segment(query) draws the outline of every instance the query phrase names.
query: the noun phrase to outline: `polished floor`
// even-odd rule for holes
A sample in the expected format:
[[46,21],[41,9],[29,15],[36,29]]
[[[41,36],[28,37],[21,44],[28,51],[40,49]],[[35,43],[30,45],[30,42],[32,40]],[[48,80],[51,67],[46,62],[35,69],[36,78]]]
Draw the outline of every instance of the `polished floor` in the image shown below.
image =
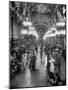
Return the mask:
[[47,76],[46,67],[42,64],[41,66],[40,64],[40,69],[35,71],[32,71],[27,67],[25,71],[24,72],[20,72],[19,75],[18,73],[14,79],[12,79],[11,84],[11,88],[19,88],[23,87],[21,88],[28,87],[33,87],[44,86],[48,86],[47,81]]

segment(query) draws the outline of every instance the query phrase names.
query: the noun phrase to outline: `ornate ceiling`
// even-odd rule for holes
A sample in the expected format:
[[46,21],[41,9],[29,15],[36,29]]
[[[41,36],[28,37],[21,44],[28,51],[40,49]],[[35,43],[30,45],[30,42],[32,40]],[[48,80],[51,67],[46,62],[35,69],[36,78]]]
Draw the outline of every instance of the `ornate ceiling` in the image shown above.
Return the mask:
[[10,8],[10,19],[12,17],[13,19],[15,15],[16,22],[20,25],[22,25],[22,21],[26,20],[25,19],[25,17],[29,17],[29,18],[33,24],[33,25],[39,34],[41,34],[42,37],[43,35],[48,29],[48,28],[52,27],[52,25],[59,21],[60,19],[61,21],[61,17],[64,16],[66,17],[66,12],[64,15],[63,11],[63,7],[67,8],[66,7],[65,5],[55,4],[49,4],[39,3],[35,3],[21,2],[11,2],[10,0],[10,6],[9,4]]
[[[62,8],[67,6],[63,5],[57,4],[59,5],[55,4],[47,4],[41,3],[43,4],[39,3],[35,3],[23,2],[11,2],[10,0],[10,6],[9,4],[10,8],[10,16],[14,16],[13,12],[14,13],[15,13],[17,17],[17,19],[20,19],[19,23],[21,21],[26,17],[28,17],[29,14],[29,16],[33,21],[40,22],[42,21],[42,23],[49,20],[46,19],[50,19],[54,20],[54,16],[57,20],[58,18],[57,11],[58,11],[63,15],[62,9],[64,9]],[[34,17],[34,21],[33,19]]]

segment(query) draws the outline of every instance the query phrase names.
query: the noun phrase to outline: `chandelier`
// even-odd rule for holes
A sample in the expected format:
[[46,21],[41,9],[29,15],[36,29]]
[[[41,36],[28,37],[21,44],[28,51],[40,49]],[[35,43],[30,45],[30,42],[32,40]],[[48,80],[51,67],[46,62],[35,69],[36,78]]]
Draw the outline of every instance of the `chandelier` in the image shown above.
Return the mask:
[[56,25],[56,26],[61,27],[65,26],[65,22],[58,22]]
[[32,22],[29,20],[29,16],[28,18],[27,16],[23,23],[24,26],[29,26],[27,27],[32,26]]
[[32,26],[32,21],[31,23],[30,17],[29,6],[28,8],[27,3],[25,3],[25,8],[23,14],[24,14],[24,18],[25,18],[23,22],[23,25],[28,27],[31,26]]

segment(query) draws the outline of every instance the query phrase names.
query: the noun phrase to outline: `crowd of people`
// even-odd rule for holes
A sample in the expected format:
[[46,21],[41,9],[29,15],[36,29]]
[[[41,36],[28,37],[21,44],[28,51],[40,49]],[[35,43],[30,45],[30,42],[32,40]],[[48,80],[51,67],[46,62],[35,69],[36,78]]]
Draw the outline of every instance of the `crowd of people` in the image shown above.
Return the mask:
[[31,50],[29,51],[26,50],[26,47],[22,47],[21,49],[17,48],[12,48],[11,52],[10,53],[10,74],[11,80],[15,75],[15,74],[21,71],[24,71],[27,67],[31,69],[31,70],[35,70],[36,58],[35,54],[37,53],[33,53],[35,52]]
[[[60,50],[60,52],[58,52],[57,54],[55,53],[54,54],[56,54],[56,58],[55,55],[53,55],[53,53],[52,53],[48,55],[49,58],[48,57],[47,72],[48,72],[48,81],[50,85],[55,86],[57,85],[58,86],[58,85],[66,85],[66,50],[65,49]],[[52,54],[52,55],[51,54]]]
[[[46,62],[47,65],[46,65],[48,77],[48,84],[52,86],[59,85],[65,85],[66,83],[66,49],[65,49],[60,50],[59,48],[59,51],[54,50],[50,52],[51,51],[46,51],[46,48],[44,51],[46,52],[42,53],[42,56],[43,60],[42,58],[41,63]],[[33,71],[37,70],[36,69],[36,65],[37,57],[38,50],[34,50],[26,51],[26,48],[23,47],[23,49],[18,49],[14,50],[14,48],[11,52],[11,53],[10,57],[11,55],[10,63],[10,74],[11,78],[18,72],[23,71],[27,68],[28,68]]]

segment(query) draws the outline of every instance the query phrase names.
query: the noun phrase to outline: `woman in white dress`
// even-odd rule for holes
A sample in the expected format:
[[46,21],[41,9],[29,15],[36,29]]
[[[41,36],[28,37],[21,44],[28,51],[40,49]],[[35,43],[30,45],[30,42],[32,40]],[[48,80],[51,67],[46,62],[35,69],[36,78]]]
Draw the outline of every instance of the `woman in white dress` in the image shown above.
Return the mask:
[[54,63],[55,62],[54,58],[50,55],[50,61],[49,59],[50,66],[50,70],[48,74],[50,74],[48,76],[48,80],[51,85],[55,85],[55,77],[54,72],[55,68]]
[[50,67],[50,72],[53,72],[54,74],[55,65],[54,67],[54,62],[55,62],[54,58],[50,55],[50,61],[49,59]]
[[24,66],[24,68],[26,68],[27,58],[27,54],[28,53],[22,55],[22,62]]

